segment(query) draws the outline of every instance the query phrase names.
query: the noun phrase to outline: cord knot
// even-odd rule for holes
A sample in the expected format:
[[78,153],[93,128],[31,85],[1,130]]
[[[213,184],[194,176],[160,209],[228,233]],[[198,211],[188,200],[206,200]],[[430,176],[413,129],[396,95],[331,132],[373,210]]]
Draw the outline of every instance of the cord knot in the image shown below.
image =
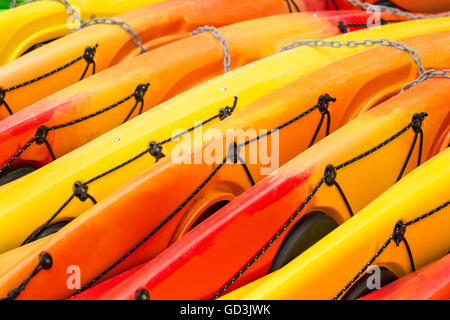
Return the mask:
[[156,159],[155,162],[157,162],[161,159],[165,157],[165,155],[166,154],[162,153],[162,145],[154,141],[152,141],[149,146],[149,153]]
[[232,115],[233,109],[231,107],[227,106],[224,108],[220,109],[219,114],[219,118],[221,121],[227,118]]
[[80,201],[84,202],[89,198],[88,191],[88,186],[79,181],[74,184],[74,194]]
[[394,228],[393,234],[393,238],[395,242],[397,247],[398,247],[403,240],[404,240],[404,236],[406,231],[406,227],[401,220],[397,222]]
[[7,299],[10,300],[14,300],[20,295],[21,291],[19,288],[16,288],[8,292]]
[[336,170],[332,165],[328,165],[325,170],[324,178],[326,183],[330,186],[334,185],[336,180],[337,174]]
[[90,64],[94,62],[94,58],[96,53],[97,46],[93,46],[91,47],[87,47],[84,52],[83,57],[89,65]]
[[135,296],[135,300],[150,300],[150,296],[149,292],[145,289],[138,289],[136,292]]
[[348,26],[344,24],[344,22],[343,21],[339,21],[337,25],[337,26],[341,33],[348,33]]
[[238,98],[237,96],[234,97],[233,106],[231,107],[227,106],[224,108],[220,109],[219,114],[219,118],[221,121],[229,117],[233,112],[234,111],[237,104]]
[[320,96],[318,100],[318,105],[319,111],[323,114],[327,113],[330,101],[331,102],[336,102],[336,98],[331,97],[329,94],[325,94],[325,95]]
[[423,112],[419,113],[417,113],[413,115],[412,121],[411,123],[413,130],[417,133],[421,130],[422,124],[424,120],[428,115],[427,113]]
[[48,253],[44,252],[40,254],[40,264],[44,270],[47,270],[51,268],[53,264],[53,261],[51,255]]
[[136,88],[134,94],[134,96],[137,102],[139,102],[143,101],[143,99],[150,85],[150,83],[145,83],[147,84],[139,84]]
[[48,130],[45,126],[41,126],[37,131],[35,137],[36,142],[39,146],[40,145],[44,144],[48,135]]

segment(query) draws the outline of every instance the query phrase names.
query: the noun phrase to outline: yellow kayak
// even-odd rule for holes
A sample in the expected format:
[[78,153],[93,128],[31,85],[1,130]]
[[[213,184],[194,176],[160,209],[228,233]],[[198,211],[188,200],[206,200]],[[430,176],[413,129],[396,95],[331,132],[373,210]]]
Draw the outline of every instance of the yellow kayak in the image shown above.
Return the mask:
[[[0,13],[0,51],[0,66],[12,61],[41,44],[54,40],[61,37],[73,30],[78,20],[69,13],[69,9],[60,1],[54,0],[42,0],[20,5],[17,7]],[[79,17],[83,20],[89,20],[95,17],[109,17],[147,5],[162,1],[161,0],[70,0],[68,2],[79,13]]]
[[450,187],[450,148],[449,148],[416,169],[389,189],[357,214],[325,237],[312,247],[284,267],[221,298],[224,299],[342,299],[355,299],[368,292],[367,282],[375,285],[377,273],[381,285],[405,275],[430,263],[446,255],[450,246],[450,196],[448,191]]
[[[203,130],[220,121],[217,115],[227,106],[231,107],[236,96],[235,110],[240,109],[264,95],[304,75],[334,61],[365,49],[365,46],[354,48],[342,47],[338,49],[327,47],[316,48],[303,47],[287,51],[256,62],[223,75],[178,96],[143,114],[44,167],[16,181],[0,187],[0,252],[4,252],[19,246],[34,232],[50,219],[54,222],[69,221],[75,218],[114,191],[151,166],[164,154],[169,154],[177,143],[176,139],[170,139],[176,130],[192,128],[197,121],[204,121]],[[411,21],[387,25],[380,28],[359,31],[332,38],[340,41],[388,38],[395,40],[424,33],[448,30],[450,26],[450,18],[441,18],[424,21]],[[217,117],[210,121],[205,120]],[[81,190],[83,195],[79,197]]]

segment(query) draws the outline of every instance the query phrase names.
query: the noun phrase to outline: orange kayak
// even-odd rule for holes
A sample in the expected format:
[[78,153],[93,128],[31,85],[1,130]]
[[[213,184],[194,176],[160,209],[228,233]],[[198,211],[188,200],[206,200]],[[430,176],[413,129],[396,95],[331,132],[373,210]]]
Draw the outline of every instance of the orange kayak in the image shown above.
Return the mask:
[[[301,154],[200,224],[152,260],[136,268],[102,283],[76,296],[75,299],[141,299],[147,297],[154,299],[207,299],[216,298],[282,267],[332,230],[358,212],[412,169],[422,160],[430,158],[442,147],[441,138],[449,124],[450,107],[445,107],[445,103],[450,97],[450,81],[441,78],[429,80],[383,103],[349,123]],[[447,138],[444,147],[450,142]],[[149,207],[153,206],[150,200]]]
[[[0,122],[0,143],[2,150],[0,157],[0,175],[11,175],[17,171],[15,177],[47,164],[119,125],[125,121],[200,83],[223,73],[225,69],[233,69],[278,52],[284,45],[298,39],[320,39],[340,34],[339,23],[360,23],[367,20],[368,14],[360,11],[331,11],[314,14],[310,13],[296,13],[256,19],[235,24],[218,29],[219,34],[215,36],[207,32],[160,47],[138,57],[129,60],[64,89],[38,102]],[[48,147],[37,142],[36,137],[40,133],[45,135]],[[226,40],[228,48],[225,53],[217,36]],[[17,153],[34,139],[33,143],[15,158]]]
[[[178,207],[183,204],[172,220],[155,233],[137,250],[99,280],[109,277],[154,257],[204,219],[247,189],[252,185],[246,172],[238,165],[226,164],[217,174],[195,197],[189,197],[215,169],[216,165],[201,164],[195,166],[172,163],[169,158],[159,162],[152,168],[114,194],[83,214],[58,233],[0,256],[0,288],[11,288],[31,270],[36,262],[36,255],[43,251],[50,252],[57,261],[70,261],[85,270],[82,285],[87,284],[112,265],[166,219]],[[254,129],[273,129],[296,118],[316,105],[315,109],[280,132],[280,165],[285,163],[307,148],[313,142],[321,139],[326,135],[325,121],[317,137],[313,139],[322,115],[317,109],[318,98],[326,93],[337,101],[328,101],[331,119],[329,127],[333,131],[365,111],[375,106],[400,90],[402,86],[416,77],[417,68],[406,53],[392,48],[381,47],[371,49],[322,68],[260,99],[241,110],[235,111],[234,115],[214,127],[221,132],[231,128]],[[67,264],[61,262],[58,266],[38,275],[27,286],[19,298],[65,298],[77,290],[68,290],[65,284]],[[446,46],[450,38],[450,32],[439,32],[401,40],[409,46],[418,50],[426,67],[439,69],[448,64],[450,54],[435,55],[436,46]],[[258,170],[266,166],[259,163],[247,165],[255,182],[265,177]],[[45,274],[52,278],[51,285],[45,293],[40,289],[49,279]],[[147,207],[158,207],[158,214],[148,215]],[[292,139],[292,136],[304,136],[306,139]],[[94,253],[99,258],[90,259]],[[159,201],[162,197],[166,199],[163,203]],[[175,185],[178,191],[172,192]]]
[[447,254],[445,257],[403,277],[390,284],[363,297],[361,300],[446,300],[450,299],[450,254]]
[[[116,21],[127,23],[138,37],[132,38],[131,34],[116,25],[95,24],[56,40],[27,54],[0,68],[0,119],[4,119],[14,113],[78,81],[82,78],[105,69],[122,61],[138,55],[143,51],[135,42],[139,40],[147,51],[191,35],[192,31],[201,25],[211,25],[219,27],[246,20],[290,12],[285,0],[250,0],[246,1],[232,0],[173,0],[158,3],[134,10],[114,17]],[[297,0],[297,4],[305,11],[324,9],[324,0]]]

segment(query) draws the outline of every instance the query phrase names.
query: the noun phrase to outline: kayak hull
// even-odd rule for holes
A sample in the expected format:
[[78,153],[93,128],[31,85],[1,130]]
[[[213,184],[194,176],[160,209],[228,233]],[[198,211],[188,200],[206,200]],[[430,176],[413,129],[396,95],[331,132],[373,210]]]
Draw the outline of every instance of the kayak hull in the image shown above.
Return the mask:
[[[440,83],[431,80],[420,88],[416,88],[388,101],[353,121],[320,142],[281,168],[273,175],[266,178],[199,225],[128,277],[113,278],[104,282],[108,289],[103,291],[103,284],[86,291],[75,297],[79,299],[134,299],[135,291],[142,288],[148,290],[152,299],[211,299],[264,247],[315,188],[328,164],[337,164],[355,157],[386,139],[411,121],[412,115],[422,110],[430,114],[423,128],[428,141],[424,143],[424,154],[428,155],[434,142],[440,134],[444,119],[448,117],[449,110],[444,111],[438,107],[439,94],[445,86],[445,81]],[[350,201],[355,214],[395,182],[412,140],[411,134],[398,139],[395,143],[387,145],[362,161],[361,165],[348,166],[338,175],[338,180]],[[269,248],[229,287],[226,293],[267,274],[276,253],[290,227],[304,214],[319,211],[324,212],[334,218],[338,223],[342,223],[349,218],[349,211],[336,189],[325,186],[318,191],[293,222]],[[398,274],[404,273],[408,266],[404,264],[393,270]],[[417,165],[412,158],[408,172]],[[316,292],[322,290],[320,285],[310,297],[317,298]],[[345,151],[344,143],[353,146]]]
[[433,263],[407,275],[392,283],[361,298],[361,300],[446,300],[450,299],[450,281],[449,277],[450,271],[450,255],[447,254],[446,256]]

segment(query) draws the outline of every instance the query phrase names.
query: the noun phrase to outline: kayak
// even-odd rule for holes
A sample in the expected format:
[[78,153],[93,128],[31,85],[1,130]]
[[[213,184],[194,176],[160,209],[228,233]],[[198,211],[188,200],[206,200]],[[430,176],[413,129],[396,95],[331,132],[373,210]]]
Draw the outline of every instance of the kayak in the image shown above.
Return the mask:
[[[157,3],[153,0],[141,0],[137,1],[119,0],[112,1],[82,0],[84,4],[89,4],[94,10],[82,10],[86,15],[85,19],[97,12],[105,12],[101,16],[112,16],[120,7],[124,11],[139,7],[140,8],[114,17],[115,21],[124,21],[138,37],[132,38],[131,34],[116,25],[102,24],[87,25],[80,30],[52,42],[16,59],[35,44],[59,37],[61,32],[52,28],[41,35],[37,34],[34,38],[16,43],[20,38],[16,32],[3,33],[11,37],[3,40],[0,35],[0,51],[9,56],[0,59],[0,65],[8,62],[12,62],[0,68],[0,87],[3,92],[3,100],[8,106],[0,102],[0,119],[4,119],[14,113],[84,78],[127,59],[137,56],[143,51],[137,43],[141,42],[144,50],[150,50],[189,36],[199,25],[211,25],[218,27],[246,20],[289,12],[285,2],[281,0],[255,0],[242,2],[237,0],[174,0]],[[40,1],[15,8],[0,15],[0,27],[3,22],[6,28],[11,29],[11,25],[21,26],[16,21],[18,15],[21,21],[27,21],[21,17],[32,12],[32,17],[41,17],[45,23],[52,22],[41,11],[54,15],[58,11],[62,23],[68,19],[62,5],[55,1]],[[309,6],[320,11],[321,5],[314,5],[315,1],[311,0]],[[218,12],[211,16],[211,11]],[[143,6],[151,3],[155,4]]]
[[[433,150],[448,125],[450,108],[442,108],[442,103],[450,94],[444,93],[450,86],[450,80],[436,79],[427,81],[377,106],[323,139],[244,193],[204,221],[156,257],[124,275],[118,275],[73,297],[77,299],[139,299],[135,292],[145,292],[152,299],[209,299],[219,297],[282,267],[321,238],[355,214],[351,221],[359,217],[359,211],[399,179],[399,172],[404,175],[417,166],[420,147],[423,159],[433,156]],[[416,132],[423,132],[423,144],[414,148],[415,153],[402,171],[406,159]],[[316,277],[314,284],[316,290],[298,290],[309,298],[317,298],[315,292],[326,292]],[[436,240],[438,252],[448,247],[448,235],[443,232]],[[335,269],[336,263],[323,263],[313,265],[317,275],[322,266]],[[289,283],[295,291],[299,282],[295,279],[290,279]],[[414,243],[419,266],[422,262],[417,251],[422,248]],[[341,238],[334,238],[328,245],[342,243]],[[351,252],[346,255],[342,262],[348,263]],[[351,243],[360,244],[359,238],[352,238]],[[328,274],[322,278],[327,282],[332,274]],[[440,221],[441,229],[448,225],[448,219],[446,224]],[[306,278],[312,277],[311,272],[304,273]],[[374,254],[365,246],[366,254]],[[429,115],[422,122],[423,112]],[[358,230],[357,226],[353,224],[351,230]],[[392,233],[393,225],[387,227]],[[441,186],[441,196],[445,189]]]
[[[99,279],[96,277],[117,261],[154,229],[197,188],[214,169],[215,164],[180,165],[165,159],[130,183],[80,216],[55,235],[34,242],[0,256],[0,268],[6,272],[0,273],[0,287],[11,288],[36,264],[36,256],[41,252],[50,252],[53,258],[60,261],[59,267],[48,270],[46,277],[36,276],[23,292],[23,298],[38,298],[61,299],[74,293],[65,286],[67,261],[83,269],[83,286],[95,279],[99,282],[154,257],[208,216],[249,188],[252,184],[242,167],[234,165],[225,165],[209,183],[193,198],[189,201],[169,223],[151,237],[146,243]],[[401,51],[390,48],[380,47],[360,53],[331,64],[301,78],[293,83],[257,100],[213,127],[220,132],[230,129],[250,130],[273,129],[291,121],[310,109],[324,92],[329,92],[337,101],[328,100],[331,119],[330,130],[334,131],[339,127],[398,91],[404,84],[415,78],[415,67],[411,59]],[[279,131],[279,161],[282,165],[309,146],[320,121],[321,112],[316,109]],[[413,37],[402,41],[419,51],[426,66],[438,67],[447,63],[449,56],[434,54],[436,47],[447,46],[450,39],[450,31]],[[248,168],[254,181],[260,181],[264,176],[259,170],[268,169],[262,160],[255,164],[249,163]],[[159,207],[158,214],[148,215],[147,208],[154,205]],[[48,280],[52,279],[51,285],[46,284],[45,297],[40,289]],[[326,133],[323,127],[315,139],[320,140]],[[305,136],[305,139],[292,140],[291,136]],[[165,204],[158,203],[162,196],[166,199]],[[177,186],[177,193],[172,192],[175,182]],[[204,150],[210,145],[206,139]],[[97,258],[91,259],[94,254]]]
[[[0,13],[0,26],[2,30],[9,30],[0,34],[0,65],[6,64],[16,59],[28,51],[32,50],[40,45],[59,38],[74,30],[72,23],[76,22],[76,19],[70,15],[68,10],[62,2],[53,0],[47,1],[35,1]],[[92,17],[102,18],[112,16],[154,3],[158,2],[163,0],[137,0],[133,1],[121,0],[71,0],[67,2],[79,12],[81,19],[88,20]],[[33,75],[30,71],[28,76]]]
[[391,283],[360,298],[362,300],[446,300],[450,299],[450,280],[449,276],[450,272],[450,254],[447,254],[446,256],[434,262]]
[[[376,199],[355,216],[333,231],[312,247],[283,268],[224,297],[226,299],[354,299],[370,290],[368,284],[373,288],[384,283],[405,275],[415,268],[420,268],[446,255],[450,244],[450,235],[447,231],[450,223],[450,201],[448,193],[450,173],[450,148],[419,167]],[[440,274],[431,268],[426,272],[442,282],[435,285],[445,287],[445,281],[448,289],[448,271]],[[421,297],[421,289],[425,291],[432,290],[433,285],[425,285],[417,291],[409,291],[410,297]],[[426,281],[426,277],[414,277],[419,281]]]
[[[302,47],[269,57],[237,69],[190,90],[164,103],[49,164],[18,180],[0,187],[0,252],[4,252],[19,246],[33,233],[40,230],[49,219],[54,222],[71,220],[151,166],[171,151],[178,141],[173,134],[175,130],[188,129],[197,121],[204,121],[203,130],[226,118],[237,96],[238,98],[232,111],[239,109],[260,97],[292,81],[301,76],[339,59],[364,50],[367,47],[345,48],[336,49],[328,47],[318,48]],[[387,25],[380,28],[361,30],[331,38],[340,41],[354,40],[379,39],[389,34],[393,40],[424,33],[448,29],[450,18],[441,18],[428,21],[411,21]],[[49,134],[49,144],[55,146]],[[162,149],[161,143],[170,138]],[[44,148],[46,139],[41,139]],[[56,221],[51,217],[56,213]],[[187,137],[192,130],[183,135]],[[185,112],[188,105],[190,112]],[[299,58],[303,63],[299,64]]]
[[[321,39],[340,34],[340,30],[337,26],[339,22],[349,23],[367,21],[368,14],[356,11],[330,11],[321,13],[299,13],[274,16],[247,21],[216,29],[209,29],[227,41],[226,55],[218,39],[210,31],[166,45],[112,67],[100,73],[66,88],[32,105],[0,122],[0,143],[3,152],[0,156],[0,164],[3,172],[9,176],[13,175],[14,170],[18,171],[17,178],[23,173],[40,167],[64,155],[137,115],[192,87],[223,73],[249,63],[277,53],[284,45],[299,39]],[[10,162],[14,155],[31,140],[43,126],[49,132],[47,141],[51,142],[51,151],[38,145],[34,145],[19,155],[14,162]],[[57,130],[48,129],[72,122],[76,124]],[[26,165],[31,169],[27,171],[22,169]],[[85,121],[75,121],[87,117]],[[109,108],[107,111],[101,112],[104,108]],[[88,117],[97,113],[101,115]],[[0,185],[5,183],[0,179]]]
[[[450,10],[450,0],[429,0],[425,1],[409,0],[390,0],[386,1],[376,0],[369,0],[359,2],[365,3],[364,2],[376,5],[392,6],[392,7],[407,11],[427,13],[437,13],[446,11]],[[345,0],[337,0],[338,5],[339,4],[343,3],[347,4],[351,1]]]

